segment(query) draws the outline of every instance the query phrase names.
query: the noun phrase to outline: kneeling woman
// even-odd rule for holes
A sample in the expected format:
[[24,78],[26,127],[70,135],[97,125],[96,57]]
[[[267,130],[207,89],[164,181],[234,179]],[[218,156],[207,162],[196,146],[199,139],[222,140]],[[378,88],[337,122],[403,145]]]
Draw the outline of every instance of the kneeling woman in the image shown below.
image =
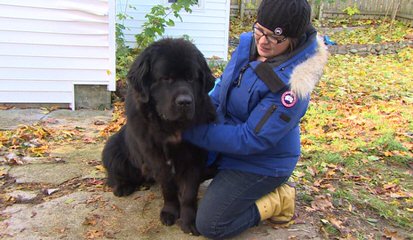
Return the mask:
[[300,120],[305,114],[308,108],[310,95],[320,78],[327,60],[327,52],[322,42],[318,40],[316,31],[310,23],[310,7],[306,0],[263,0],[258,10],[257,20],[252,27],[252,32],[241,34],[239,43],[220,79],[210,94],[218,116],[218,123],[198,126],[183,133],[183,139],[211,151],[209,164],[218,167],[219,171],[209,186],[201,202],[197,213],[196,226],[199,232],[205,236],[213,239],[232,237],[268,218],[278,221],[289,221],[294,213],[295,190],[284,183],[290,178],[300,156]]

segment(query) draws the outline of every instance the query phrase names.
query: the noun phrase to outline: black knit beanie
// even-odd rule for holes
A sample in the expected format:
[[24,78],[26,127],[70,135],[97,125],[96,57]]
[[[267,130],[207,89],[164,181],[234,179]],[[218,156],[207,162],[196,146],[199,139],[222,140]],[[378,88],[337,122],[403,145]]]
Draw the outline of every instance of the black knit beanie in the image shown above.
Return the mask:
[[283,36],[296,38],[302,35],[310,22],[311,8],[307,1],[308,0],[263,0],[260,5],[258,9],[257,18],[257,22],[264,27],[274,31],[275,35],[283,35]]

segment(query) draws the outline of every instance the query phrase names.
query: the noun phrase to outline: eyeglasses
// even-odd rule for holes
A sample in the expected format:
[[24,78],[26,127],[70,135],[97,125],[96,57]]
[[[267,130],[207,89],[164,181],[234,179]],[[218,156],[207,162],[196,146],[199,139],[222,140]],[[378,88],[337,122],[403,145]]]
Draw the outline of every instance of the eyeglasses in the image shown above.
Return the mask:
[[274,34],[267,34],[263,32],[263,30],[254,25],[253,28],[253,32],[256,39],[258,41],[264,36],[265,36],[267,40],[271,43],[275,44],[279,44],[287,40],[287,37],[281,38],[283,39],[278,39],[276,35]]

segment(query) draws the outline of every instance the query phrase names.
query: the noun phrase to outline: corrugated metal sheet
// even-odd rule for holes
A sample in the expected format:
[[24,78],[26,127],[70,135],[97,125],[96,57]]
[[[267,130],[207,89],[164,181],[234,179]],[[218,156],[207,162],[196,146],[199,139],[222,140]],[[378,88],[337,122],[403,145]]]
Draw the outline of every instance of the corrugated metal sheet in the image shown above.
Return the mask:
[[88,84],[107,85],[109,90],[115,90],[115,45],[114,41],[115,1],[109,0],[0,0],[0,102],[5,103],[69,103],[74,109],[74,84]]
[[[199,6],[192,6],[192,13],[187,13],[183,11],[180,14],[183,20],[182,22],[178,19],[174,20],[176,26],[166,28],[165,36],[180,37],[187,34],[193,42],[201,51],[205,57],[210,58],[214,56],[227,60],[229,27],[230,0],[199,0]],[[151,7],[157,4],[167,4],[167,0],[117,0],[117,13],[126,13],[134,19],[124,21],[123,24],[128,28],[125,32],[126,43],[132,47],[136,44],[135,39],[135,35],[141,31],[141,27],[145,20],[145,15],[150,11]],[[127,5],[133,5],[136,9],[129,8]]]

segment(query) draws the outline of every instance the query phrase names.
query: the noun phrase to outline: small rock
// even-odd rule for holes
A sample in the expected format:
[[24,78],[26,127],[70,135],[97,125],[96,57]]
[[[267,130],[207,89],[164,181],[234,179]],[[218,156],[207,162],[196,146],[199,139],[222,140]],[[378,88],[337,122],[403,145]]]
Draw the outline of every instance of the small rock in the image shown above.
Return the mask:
[[10,153],[5,156],[5,158],[6,162],[10,165],[20,165],[24,164],[24,162],[21,158],[21,157],[18,156],[14,153]]
[[44,120],[42,120],[42,123],[51,124],[55,124],[59,123],[59,120],[58,120],[54,118],[48,118]]
[[104,232],[104,236],[109,239],[114,239],[117,237],[115,236],[119,231],[108,230]]
[[26,156],[22,157],[21,160],[25,163],[27,163],[34,162],[36,159],[32,157]]
[[57,158],[54,158],[54,162],[59,163],[66,163],[66,160],[63,159],[59,157],[55,157]]
[[337,52],[339,53],[337,54],[347,54],[347,50],[345,46],[341,46],[339,47]]
[[104,121],[100,120],[96,120],[94,123],[94,125],[105,125],[106,123]]
[[6,160],[10,161],[10,160],[18,158],[18,156],[14,153],[13,152],[8,154],[5,156],[5,157]]
[[350,53],[356,54],[358,51],[357,49],[352,49],[351,48]]
[[24,191],[18,190],[8,194],[8,195],[12,197],[18,201],[19,202],[27,202],[33,200],[38,195],[34,192],[30,191]]
[[55,189],[45,189],[44,192],[45,194],[50,195],[58,191],[60,189],[57,188],[53,188]]

